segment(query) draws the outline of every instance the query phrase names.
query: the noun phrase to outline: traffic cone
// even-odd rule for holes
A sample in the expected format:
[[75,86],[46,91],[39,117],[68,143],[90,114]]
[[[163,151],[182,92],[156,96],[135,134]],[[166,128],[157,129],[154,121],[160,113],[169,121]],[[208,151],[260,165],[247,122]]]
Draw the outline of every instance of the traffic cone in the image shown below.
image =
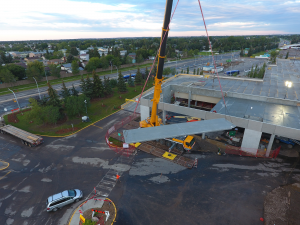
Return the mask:
[[259,218],[261,219],[259,220],[263,222],[265,220],[263,218]]
[[116,177],[117,180],[121,177],[117,174]]

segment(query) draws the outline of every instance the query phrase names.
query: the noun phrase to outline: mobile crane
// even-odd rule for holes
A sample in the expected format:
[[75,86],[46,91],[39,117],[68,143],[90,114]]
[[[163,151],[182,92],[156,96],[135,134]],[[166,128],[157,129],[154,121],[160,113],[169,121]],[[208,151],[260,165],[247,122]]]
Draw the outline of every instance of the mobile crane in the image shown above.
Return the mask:
[[[159,126],[163,124],[162,119],[158,117],[157,113],[158,109],[158,104],[160,99],[160,95],[162,91],[161,86],[163,82],[163,76],[162,78],[165,56],[167,39],[169,30],[168,26],[169,26],[173,0],[166,0],[165,14],[164,19],[161,37],[161,45],[158,57],[157,71],[156,73],[153,99],[151,101],[153,102],[151,114],[151,117],[145,120],[140,122],[140,127],[143,128]],[[186,150],[188,151],[192,149],[195,143],[195,137],[188,135],[184,136],[172,138],[168,138],[159,140],[161,144],[166,144],[171,149],[176,146],[180,151]]]

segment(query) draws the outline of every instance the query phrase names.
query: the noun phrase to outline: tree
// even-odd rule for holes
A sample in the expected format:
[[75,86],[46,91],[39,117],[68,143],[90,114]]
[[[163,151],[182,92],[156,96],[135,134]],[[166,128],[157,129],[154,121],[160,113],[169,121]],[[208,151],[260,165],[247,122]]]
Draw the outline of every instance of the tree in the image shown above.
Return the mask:
[[134,83],[134,82],[131,76],[131,72],[128,80],[128,85],[131,87],[135,86]]
[[74,59],[74,56],[71,54],[69,54],[67,58],[67,63],[72,63]]
[[288,59],[289,53],[289,52],[288,50],[285,58],[286,59]]
[[60,101],[57,93],[56,90],[53,89],[50,83],[50,82],[47,83],[48,87],[48,97],[49,95],[48,105],[50,105],[56,107],[61,107],[61,103]]
[[2,69],[0,71],[0,79],[5,83],[11,83],[15,82],[17,78],[6,68]]
[[85,92],[83,92],[88,98],[92,98],[93,96],[93,83],[89,77],[89,75],[87,75],[85,82],[86,88]]
[[72,85],[72,89],[70,91],[72,96],[78,96],[78,92],[79,93],[75,88],[73,83]]
[[149,74],[149,72],[147,67],[146,65],[145,72],[147,78]]
[[240,56],[243,57],[244,55],[244,51],[245,50],[241,49]]
[[91,71],[98,69],[96,68],[101,68],[101,63],[102,63],[101,59],[100,59],[96,57],[92,57],[92,59],[91,57],[88,63],[85,67],[85,71],[86,69],[89,72],[93,72]]
[[[104,94],[107,96],[112,94],[113,92],[112,87],[111,87],[109,78],[106,78],[104,75]],[[114,80],[116,79],[111,79]]]
[[203,75],[203,70],[201,70],[200,75]]
[[183,74],[183,68],[181,71],[181,74]]
[[196,69],[194,67],[193,75],[196,75]]
[[171,71],[170,67],[167,67],[163,69],[163,75],[168,75],[172,72]]
[[83,93],[86,93],[86,82],[83,77],[82,75],[81,78],[80,85],[79,85],[81,89],[82,94]]
[[201,69],[197,68],[197,75],[199,75],[199,70]]
[[49,67],[51,76],[58,77],[59,79],[60,75],[61,67],[54,64],[53,64],[49,65]]
[[73,117],[77,115],[80,115],[80,111],[78,103],[78,96],[70,96],[65,99],[65,110],[68,116],[69,117]]
[[31,77],[35,77],[36,80],[40,80],[42,78],[45,71],[44,69],[44,65],[43,62],[35,61],[33,62],[29,62],[27,65],[27,69],[26,71],[28,79],[33,80],[31,81],[35,80]]
[[70,52],[73,56],[77,56],[79,53],[76,47],[72,47],[70,51]]
[[36,124],[41,124],[43,123],[45,119],[44,116],[44,112],[43,107],[39,104],[38,104],[37,100],[33,98],[29,98],[29,100],[28,100],[31,107],[31,109],[26,115],[26,119],[30,121],[33,119]]
[[79,73],[79,66],[77,61],[75,60],[73,60],[71,66],[73,75],[74,74],[75,75]]
[[33,77],[37,80],[39,80],[40,76],[40,74],[39,70],[35,67],[29,67],[31,68],[27,68],[26,73],[28,81],[29,80],[34,81]]
[[136,61],[137,63],[141,63],[144,62],[144,57],[143,59],[142,55],[138,55]]
[[117,87],[119,92],[125,92],[127,91],[127,87],[125,81],[121,72],[122,71],[119,71],[118,80],[118,82]]
[[104,94],[104,89],[101,78],[100,79],[98,75],[97,75],[95,71],[92,72],[93,78],[93,93],[92,95],[94,98],[98,97],[102,97]]
[[63,80],[62,81],[62,90],[60,95],[65,99],[71,95],[70,92],[70,91],[66,86]]
[[44,115],[45,121],[43,121],[51,124],[56,124],[60,117],[61,116],[60,111],[60,107],[57,107],[50,105],[47,106],[43,108],[43,113],[45,116]]
[[24,79],[26,76],[26,72],[24,67],[14,64],[9,64],[5,66],[18,80]]
[[187,74],[189,74],[189,66],[187,69]]
[[252,56],[253,52],[253,50],[251,46],[248,52],[248,57]]
[[135,83],[137,84],[141,84],[142,82],[142,75],[140,71],[140,69],[138,66],[137,72],[135,78]]
[[126,56],[126,64],[131,64],[132,62],[132,58],[130,56]]

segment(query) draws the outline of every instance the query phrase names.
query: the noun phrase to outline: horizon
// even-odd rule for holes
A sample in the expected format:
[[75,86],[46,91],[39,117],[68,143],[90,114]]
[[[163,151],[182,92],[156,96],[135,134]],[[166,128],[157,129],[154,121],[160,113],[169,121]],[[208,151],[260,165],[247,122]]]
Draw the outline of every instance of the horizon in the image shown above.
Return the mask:
[[[38,1],[32,0],[27,1],[15,0],[5,1],[0,10],[0,26],[1,32],[0,41],[52,40],[77,39],[125,38],[160,37],[165,7],[165,1],[154,0],[141,2],[136,0],[130,0],[125,3],[119,0],[108,1],[104,0],[69,0]],[[299,16],[300,0],[264,0],[251,2],[243,0],[237,3],[233,0],[225,1],[218,0],[213,3],[206,0],[201,2],[209,36],[239,36],[300,34],[300,27],[297,23]],[[200,9],[197,1],[180,0],[170,26],[169,37],[181,37],[206,36]],[[174,0],[172,13],[178,1]]]

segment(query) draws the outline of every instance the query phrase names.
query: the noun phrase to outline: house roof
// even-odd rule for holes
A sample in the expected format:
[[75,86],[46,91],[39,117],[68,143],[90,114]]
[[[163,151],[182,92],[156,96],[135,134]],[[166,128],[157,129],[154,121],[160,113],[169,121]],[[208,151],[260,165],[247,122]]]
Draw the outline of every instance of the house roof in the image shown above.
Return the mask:
[[71,63],[66,63],[68,64],[62,64],[63,67],[67,68],[71,68],[71,66],[72,68]]
[[27,69],[27,65],[24,63],[23,63],[19,62],[21,63],[16,63],[14,64],[22,67],[26,69]]

